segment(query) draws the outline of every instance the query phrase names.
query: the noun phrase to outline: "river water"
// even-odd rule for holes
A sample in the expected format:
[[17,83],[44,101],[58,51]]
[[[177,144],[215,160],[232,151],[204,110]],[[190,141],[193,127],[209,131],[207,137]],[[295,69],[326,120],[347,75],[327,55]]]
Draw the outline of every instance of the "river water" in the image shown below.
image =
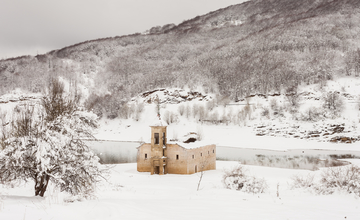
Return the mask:
[[[276,159],[279,163],[283,163],[294,158],[318,158],[321,160],[328,158],[335,155],[339,157],[343,156],[347,158],[351,157],[360,158],[360,151],[351,151],[329,150],[321,150],[297,149],[284,151],[244,148],[221,146],[216,146],[217,160],[241,161],[242,163],[257,164],[261,158],[263,164],[264,158],[271,161],[271,158]],[[141,144],[141,142],[108,141],[85,141],[90,147],[100,158],[100,162],[104,164],[131,163],[136,163],[137,149]]]

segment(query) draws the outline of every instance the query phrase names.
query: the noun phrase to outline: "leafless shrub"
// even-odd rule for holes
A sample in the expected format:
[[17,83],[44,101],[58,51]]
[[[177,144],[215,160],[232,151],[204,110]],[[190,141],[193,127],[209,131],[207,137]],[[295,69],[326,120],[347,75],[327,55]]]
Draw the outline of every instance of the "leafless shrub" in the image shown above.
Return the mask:
[[211,100],[206,103],[206,107],[208,111],[212,111],[216,106],[216,102],[213,98],[213,100]]
[[172,112],[168,111],[165,111],[163,118],[165,122],[169,125],[173,123],[175,123],[179,120],[178,119],[177,115]]
[[119,114],[118,112],[120,118],[125,119],[127,119],[131,117],[132,111],[131,113],[131,108],[127,105],[129,104],[124,103],[126,104],[121,105],[119,110]]
[[217,123],[219,119],[219,116],[218,111],[215,111],[209,115],[209,120],[215,123]]
[[208,112],[202,104],[201,106],[200,104],[198,113],[199,115],[199,120],[202,121],[206,119],[208,114]]
[[93,112],[98,116],[101,118],[103,115],[103,108],[102,106],[103,98],[99,96],[94,93],[91,93],[87,99],[85,103],[85,107],[88,111],[92,111]]
[[338,117],[342,111],[344,107],[344,103],[343,99],[338,92],[327,92],[323,97],[323,108],[329,111],[331,116],[334,117]]
[[137,121],[139,121],[141,116],[141,114],[144,110],[144,103],[140,102],[142,103],[136,103],[134,107],[135,111],[134,109],[134,114],[133,119]]
[[243,108],[242,110],[238,111],[237,115],[236,116],[237,123],[240,125],[242,124],[245,125],[247,120],[247,115],[245,111],[244,110]]
[[5,143],[4,141],[8,138],[10,134],[9,133],[9,123],[7,119],[7,114],[4,112],[0,111],[0,148],[1,148],[0,150],[5,148]]
[[191,109],[189,105],[190,104],[187,104],[185,110],[185,117],[188,118],[191,116]]
[[270,114],[270,112],[268,108],[264,107],[262,111],[261,112],[261,116],[269,118]]
[[204,136],[203,130],[201,126],[197,126],[197,137],[198,141],[199,141],[203,140]]
[[286,100],[288,101],[291,111],[295,111],[299,108],[300,102],[300,98],[299,94],[295,93],[296,94],[290,94],[286,95]]
[[270,101],[270,107],[272,111],[278,111],[279,107],[277,100],[274,98],[273,97]]
[[349,165],[351,166],[339,167],[334,167],[323,170],[321,174],[320,185],[321,183],[321,188],[334,189],[340,189],[349,193],[353,193],[358,196],[360,196],[360,167],[353,165]]
[[252,114],[253,110],[250,104],[247,101],[247,103],[242,110],[238,111],[236,115],[235,114],[235,119],[234,119],[240,126],[241,122],[244,126],[246,124],[247,120],[251,120],[252,118]]
[[324,169],[321,173],[321,177],[319,182],[315,182],[313,174],[306,177],[302,177],[296,176],[292,178],[293,182],[291,186],[294,188],[307,188],[311,189],[318,194],[331,194],[337,191],[343,191],[348,193],[353,194],[359,197],[360,195],[360,167],[353,165],[348,165],[350,166],[334,167]]
[[260,179],[253,176],[249,176],[246,174],[247,170],[240,164],[233,168],[234,169],[224,171],[224,173],[222,181],[225,187],[229,189],[233,189],[249,193],[257,194],[258,193],[264,193],[268,187],[267,183],[266,183],[265,179]]
[[272,111],[274,116],[279,116],[283,117],[284,116],[283,111],[284,111],[284,107],[279,105],[279,104],[276,98],[274,98],[270,100],[270,108]]
[[197,104],[193,104],[192,109],[192,113],[194,118],[196,118],[199,113],[199,105]]
[[178,111],[180,116],[183,116],[185,112],[185,107],[182,103],[180,106],[179,104]]
[[51,121],[53,120],[57,117],[62,114],[71,114],[76,111],[79,100],[76,94],[75,93],[75,97],[70,97],[70,95],[66,95],[65,92],[64,88],[64,84],[57,79],[55,77],[49,85],[48,90],[48,95],[43,97],[42,101],[42,105],[46,114],[46,119],[44,120]]
[[229,104],[231,100],[229,96],[227,96],[217,95],[216,98],[217,105],[221,105],[225,107],[226,107],[227,104]]
[[296,175],[291,178],[293,182],[291,183],[291,187],[292,189],[297,188],[304,188],[313,187],[315,184],[314,179],[315,175],[307,174],[309,175],[305,176]]
[[321,110],[317,108],[312,106],[313,107],[309,107],[307,110],[306,109],[304,113],[301,113],[300,118],[300,120],[305,121],[317,121],[321,118],[322,114]]

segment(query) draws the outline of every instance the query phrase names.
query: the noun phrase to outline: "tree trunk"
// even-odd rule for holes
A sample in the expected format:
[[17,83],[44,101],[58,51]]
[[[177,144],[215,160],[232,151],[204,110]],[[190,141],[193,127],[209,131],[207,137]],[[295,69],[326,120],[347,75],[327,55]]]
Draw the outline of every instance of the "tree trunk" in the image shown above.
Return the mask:
[[197,191],[199,191],[199,189],[201,182],[204,172],[202,169],[200,176],[197,188]]
[[49,182],[50,176],[46,174],[44,174],[40,176],[36,175],[35,184],[35,196],[39,196],[43,197],[46,190]]

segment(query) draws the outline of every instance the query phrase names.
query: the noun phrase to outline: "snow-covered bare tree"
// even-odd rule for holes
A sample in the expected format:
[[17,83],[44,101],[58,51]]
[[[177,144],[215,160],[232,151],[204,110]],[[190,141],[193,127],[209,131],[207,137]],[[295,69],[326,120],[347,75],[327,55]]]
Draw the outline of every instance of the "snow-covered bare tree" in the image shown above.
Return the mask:
[[339,116],[344,107],[344,103],[343,99],[338,92],[328,92],[324,95],[323,100],[323,105],[324,109],[328,110],[333,116]]
[[83,111],[77,105],[75,99],[66,96],[64,90],[64,85],[58,81],[54,80],[47,95],[43,99],[41,103],[34,103],[21,106],[17,106],[12,122],[7,126],[10,126],[10,135],[2,141],[4,148],[0,153],[0,179],[1,183],[7,183],[32,179],[35,183],[35,195],[43,196],[50,181],[62,191],[66,191],[73,195],[78,195],[87,196],[92,194],[97,182],[101,179],[104,170],[100,166],[99,159],[81,139],[91,137],[92,129],[97,127],[97,117],[95,114]]

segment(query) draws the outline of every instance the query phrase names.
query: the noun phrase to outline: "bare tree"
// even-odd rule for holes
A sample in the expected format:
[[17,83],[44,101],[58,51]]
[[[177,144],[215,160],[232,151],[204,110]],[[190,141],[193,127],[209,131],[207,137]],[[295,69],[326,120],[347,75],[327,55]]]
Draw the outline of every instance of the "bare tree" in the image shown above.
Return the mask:
[[199,179],[197,187],[197,191],[199,191],[202,179],[203,179],[204,173],[206,168],[209,164],[210,162],[209,158],[210,156],[206,154],[203,155],[201,152],[202,156],[202,159],[199,165],[200,173]]
[[344,107],[344,102],[342,98],[338,92],[329,92],[325,94],[323,100],[323,107],[328,110],[329,110],[332,115],[334,116],[338,116],[338,114],[340,114]]

